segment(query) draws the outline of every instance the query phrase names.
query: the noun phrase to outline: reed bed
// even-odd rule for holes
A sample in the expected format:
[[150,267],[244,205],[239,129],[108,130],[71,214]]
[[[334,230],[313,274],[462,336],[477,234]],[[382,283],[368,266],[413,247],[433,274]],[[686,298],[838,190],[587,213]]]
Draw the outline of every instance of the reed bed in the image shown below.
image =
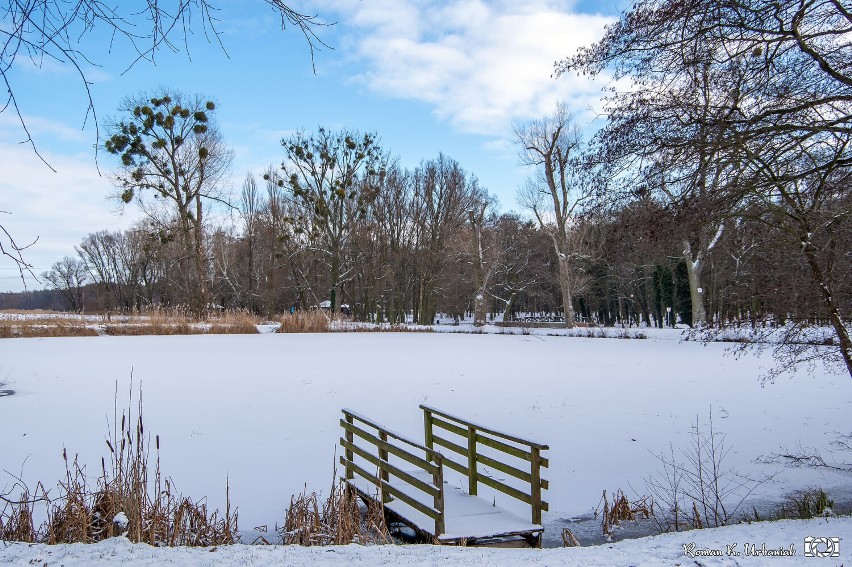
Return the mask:
[[[155,436],[155,459],[151,464],[148,441],[143,428],[141,396],[135,418],[129,409],[121,414],[119,428],[118,417],[106,441],[110,457],[101,459],[101,475],[93,485],[75,456],[72,460],[64,450],[66,477],[58,483],[56,498],[40,482],[32,492],[21,479],[17,479],[12,490],[19,489],[20,493],[16,499],[10,493],[0,494],[0,540],[48,543],[92,543],[116,536],[126,536],[131,542],[142,542],[157,546],[212,546],[236,543],[238,537],[237,512],[231,510],[228,488],[226,484],[226,509],[222,515],[218,510],[209,511],[205,499],[194,500],[179,494],[170,479],[162,477],[159,458],[159,436]],[[35,519],[41,512],[47,518],[37,527]]]
[[393,542],[385,521],[383,506],[371,501],[364,510],[359,506],[357,494],[341,479],[333,483],[328,497],[322,504],[316,492],[307,495],[305,491],[292,498],[285,516],[284,526],[278,532],[282,543],[309,546],[360,544],[367,545],[388,544]]
[[327,314],[320,310],[316,310],[299,311],[284,314],[280,320],[279,333],[325,333],[331,331],[331,319]]
[[0,338],[23,338],[46,337],[65,337],[98,336],[98,332],[91,322],[76,318],[37,317],[33,318],[13,320],[9,319],[0,320]]
[[243,310],[228,310],[217,317],[209,319],[207,333],[212,334],[258,334],[258,318],[247,311]]
[[81,315],[65,313],[53,313],[25,314],[4,313],[0,317],[0,338],[55,337],[94,336],[102,335],[117,336],[171,335],[218,334],[255,334],[259,332],[257,327],[258,319],[244,310],[228,310],[213,315],[206,321],[199,321],[193,318],[184,310],[178,308],[172,309],[153,308],[131,315],[108,313],[101,315]]
[[[31,337],[63,337],[107,335],[112,336],[227,334],[257,334],[260,319],[246,310],[227,310],[213,314],[204,321],[199,321],[182,308],[150,308],[136,314],[107,313],[100,315],[82,315],[65,313],[22,314],[0,314],[0,338]],[[278,333],[378,332],[432,332],[432,327],[397,323],[368,323],[352,321],[346,318],[332,316],[325,311],[315,309],[283,314],[278,321]]]

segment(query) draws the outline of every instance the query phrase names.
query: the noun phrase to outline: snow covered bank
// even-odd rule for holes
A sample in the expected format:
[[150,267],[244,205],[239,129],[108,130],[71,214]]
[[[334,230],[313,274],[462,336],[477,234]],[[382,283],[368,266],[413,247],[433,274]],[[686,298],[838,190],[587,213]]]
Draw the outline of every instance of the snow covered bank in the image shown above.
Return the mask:
[[[254,546],[239,545],[214,548],[156,548],[142,544],[131,544],[121,537],[91,545],[80,544],[55,546],[0,543],[0,564],[14,566],[62,565],[68,567],[119,565],[126,567],[143,567],[165,565],[180,565],[188,567],[237,565],[244,566],[303,566],[332,567],[402,565],[409,567],[428,567],[439,566],[516,567],[521,565],[601,567],[698,565],[707,566],[787,566],[800,565],[831,566],[852,563],[852,537],[852,517],[828,520],[769,522],[668,534],[593,547],[535,550],[440,547],[423,545],[362,547],[354,545],[338,547]],[[843,537],[836,548],[838,554],[834,557],[808,557],[804,553],[818,554],[835,550],[832,538]],[[807,537],[830,538],[814,542],[806,544]]]

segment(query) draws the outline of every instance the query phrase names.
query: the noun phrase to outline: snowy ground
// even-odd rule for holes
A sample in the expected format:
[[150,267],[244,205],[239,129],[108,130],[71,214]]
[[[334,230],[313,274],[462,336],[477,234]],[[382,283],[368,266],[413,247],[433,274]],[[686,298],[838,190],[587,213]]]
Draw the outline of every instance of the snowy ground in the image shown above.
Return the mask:
[[[422,402],[484,424],[550,445],[550,468],[543,473],[552,488],[544,494],[551,511],[544,516],[548,544],[560,542],[560,529],[595,509],[602,490],[624,489],[629,496],[645,494],[644,480],[661,468],[655,454],[689,446],[691,426],[713,409],[715,427],[727,434],[728,466],[753,476],[778,473],[774,481],[761,486],[753,501],[779,500],[788,490],[820,485],[834,498],[850,497],[849,477],[756,464],[756,457],[799,445],[826,450],[835,432],[848,432],[852,407],[852,380],[847,376],[805,372],[764,385],[757,379],[773,361],[767,356],[725,357],[726,345],[680,342],[679,331],[648,330],[647,341],[545,336],[547,330],[524,334],[356,333],[10,339],[0,341],[0,383],[15,394],[0,397],[0,416],[3,422],[0,491],[12,483],[10,474],[51,486],[64,475],[63,447],[95,471],[105,450],[104,438],[113,413],[115,384],[119,383],[119,406],[125,405],[132,370],[135,385],[142,384],[146,430],[161,437],[161,464],[181,492],[195,498],[206,495],[212,507],[223,505],[226,476],[230,481],[232,503],[239,506],[241,531],[251,540],[256,527],[280,524],[291,495],[305,488],[327,491],[331,483],[340,408],[349,407],[413,438],[422,438]],[[412,561],[440,562],[427,554]]]
[[[176,565],[188,567],[236,565],[298,567],[309,565],[328,567],[403,565],[410,567],[516,567],[521,565],[603,567],[626,566],[763,566],[780,567],[797,565],[832,566],[852,563],[852,546],[848,535],[838,543],[835,557],[813,557],[806,554],[835,552],[833,538],[852,533],[852,518],[825,520],[773,522],[669,534],[594,547],[536,550],[496,549],[422,546],[332,547],[257,546],[236,545],[209,549],[187,548],[156,548],[141,544],[133,545],[121,537],[92,545],[79,544],[54,546],[0,543],[0,564],[24,567],[55,565],[67,567],[84,567],[119,564],[125,567]],[[810,546],[804,540],[809,537],[828,538]]]

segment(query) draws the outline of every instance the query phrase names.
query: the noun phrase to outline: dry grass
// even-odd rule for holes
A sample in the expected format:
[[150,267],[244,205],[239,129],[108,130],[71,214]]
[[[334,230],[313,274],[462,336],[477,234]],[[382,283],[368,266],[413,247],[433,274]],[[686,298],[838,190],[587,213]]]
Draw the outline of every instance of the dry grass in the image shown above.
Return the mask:
[[199,326],[188,323],[178,322],[171,323],[165,322],[160,322],[156,323],[132,323],[110,324],[103,326],[103,334],[111,336],[134,336],[157,335],[181,335],[202,334],[206,331]]
[[331,331],[331,320],[325,313],[319,310],[311,310],[307,311],[297,311],[293,314],[287,313],[283,315],[280,321],[279,333],[325,333]]
[[372,501],[362,512],[355,490],[350,488],[343,479],[332,483],[330,494],[321,506],[317,492],[309,494],[305,492],[291,498],[291,502],[285,516],[284,526],[278,530],[282,544],[296,544],[305,546],[326,545],[345,545],[353,543],[367,545],[393,543],[385,522],[383,506]]
[[[182,309],[151,308],[135,315],[126,315],[109,313],[97,316],[83,316],[66,313],[42,314],[36,317],[29,314],[21,318],[0,318],[0,338],[95,336],[101,335],[116,336],[225,334],[257,334],[260,319],[245,310],[230,310],[213,315],[205,321],[199,321]],[[308,310],[283,314],[279,320],[279,333],[375,332],[433,332],[432,327],[394,323],[375,324],[355,322],[342,318],[333,318],[321,310]]]
[[30,315],[25,317],[0,319],[0,338],[97,336],[101,334],[113,336],[171,335],[214,334],[257,334],[257,318],[242,310],[227,311],[212,317],[206,322],[201,322],[194,319],[181,309],[149,309],[135,315],[118,315],[110,313],[99,316],[83,316],[65,313]]
[[[38,484],[32,496],[27,488],[23,487],[17,500],[9,499],[4,495],[0,494],[0,501],[4,504],[0,513],[0,541],[17,541],[32,543],[39,541],[39,534],[34,524],[35,508],[40,502],[44,502],[46,492],[41,484]],[[22,485],[19,481],[16,486],[21,487]]]
[[208,320],[209,326],[207,332],[210,334],[256,334],[259,332],[257,327],[258,319],[247,311],[243,310],[233,310],[231,311],[225,311],[222,315]]
[[[117,423],[106,441],[110,453],[109,458],[101,461],[102,474],[92,487],[83,467],[63,453],[67,475],[58,485],[58,496],[52,499],[40,483],[31,494],[22,480],[16,479],[15,488],[21,489],[21,495],[16,499],[9,498],[9,493],[0,495],[0,539],[12,541],[42,542],[51,544],[66,543],[89,543],[124,534],[132,541],[161,546],[211,546],[235,543],[237,539],[237,513],[232,512],[226,486],[226,511],[221,517],[218,510],[209,511],[204,500],[196,501],[178,494],[170,479],[162,479],[159,458],[159,436],[155,437],[156,461],[149,466],[149,453],[142,419],[140,398],[136,417],[128,410],[121,415],[119,428]],[[45,507],[47,520],[37,529],[34,524],[35,508],[41,505]]]
[[601,504],[603,505],[602,518],[602,523],[601,523],[603,534],[608,537],[613,536],[613,527],[620,525],[621,522],[637,520],[637,515],[645,519],[651,518],[653,514],[653,501],[646,497],[641,498],[632,504],[620,489],[615,493],[612,505],[610,505],[607,495],[606,490],[604,490],[595,515],[599,512]]
[[55,318],[38,318],[0,321],[0,338],[23,338],[46,337],[66,337],[97,336],[99,332],[83,319],[69,318]]

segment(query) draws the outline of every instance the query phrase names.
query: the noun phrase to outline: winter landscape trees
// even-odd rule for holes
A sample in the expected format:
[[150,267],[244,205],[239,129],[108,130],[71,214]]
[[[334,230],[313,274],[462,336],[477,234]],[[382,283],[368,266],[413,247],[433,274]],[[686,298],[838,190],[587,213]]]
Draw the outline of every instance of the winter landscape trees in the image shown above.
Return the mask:
[[842,285],[833,272],[849,249],[835,240],[849,216],[847,175],[852,164],[849,143],[852,91],[849,31],[852,18],[843,3],[821,0],[780,3],[758,0],[744,2],[650,1],[637,2],[618,22],[608,27],[604,39],[556,65],[558,74],[575,71],[597,74],[607,70],[617,79],[629,79],[630,88],[613,93],[607,101],[610,122],[597,136],[598,150],[608,164],[619,164],[618,175],[629,198],[652,192],[672,209],[697,220],[683,238],[683,251],[690,282],[694,323],[707,324],[704,273],[708,258],[726,232],[736,223],[766,223],[790,256],[785,265],[793,270],[798,255],[809,272],[809,283],[791,277],[788,289],[802,294],[804,285],[822,300],[815,311],[794,308],[778,314],[781,321],[800,322],[815,318],[831,322],[839,356],[852,376],[852,348],[847,327],[849,305],[838,298]]
[[574,327],[574,298],[578,271],[577,260],[582,254],[584,244],[576,221],[593,196],[593,188],[587,181],[580,156],[582,133],[564,103],[560,103],[552,116],[516,128],[515,135],[520,150],[521,164],[536,167],[536,174],[519,193],[519,200],[522,206],[532,212],[541,229],[547,232],[551,237],[557,261],[560,287],[566,328]]
[[204,243],[204,205],[207,200],[221,200],[222,178],[228,169],[231,156],[213,120],[215,103],[177,93],[164,92],[149,98],[146,94],[128,99],[121,108],[122,118],[109,126],[110,137],[105,144],[106,152],[120,157],[121,164],[115,175],[115,183],[120,191],[119,197],[124,204],[136,199],[164,241],[176,240],[181,248],[178,264],[181,284],[194,312],[201,315],[208,306],[210,288]]
[[[68,282],[66,264],[53,266],[54,289],[91,288],[94,293],[66,296],[69,308],[134,309],[149,305],[187,306],[200,316],[211,306],[270,313],[329,302],[336,311],[345,303],[359,319],[428,323],[470,315],[478,325],[500,314],[506,321],[519,311],[564,314],[566,327],[585,322],[605,324],[684,325],[719,330],[728,326],[787,329],[786,343],[827,342],[836,360],[852,372],[852,348],[847,327],[852,306],[852,260],[849,256],[852,76],[848,33],[852,20],[842,3],[820,0],[786,3],[643,0],[608,28],[602,39],[557,64],[557,73],[609,74],[614,78],[599,131],[582,130],[564,102],[542,117],[515,125],[514,138],[521,163],[531,175],[518,194],[522,215],[500,210],[474,174],[450,156],[406,156],[420,165],[404,169],[375,134],[322,128],[283,139],[283,164],[247,174],[240,195],[233,197],[226,179],[229,152],[213,121],[213,104],[169,91],[131,98],[108,129],[107,152],[121,159],[114,176],[123,201],[139,201],[149,220],[124,233],[92,232],[76,249],[86,277]],[[830,326],[832,336],[812,338],[812,325]]]

